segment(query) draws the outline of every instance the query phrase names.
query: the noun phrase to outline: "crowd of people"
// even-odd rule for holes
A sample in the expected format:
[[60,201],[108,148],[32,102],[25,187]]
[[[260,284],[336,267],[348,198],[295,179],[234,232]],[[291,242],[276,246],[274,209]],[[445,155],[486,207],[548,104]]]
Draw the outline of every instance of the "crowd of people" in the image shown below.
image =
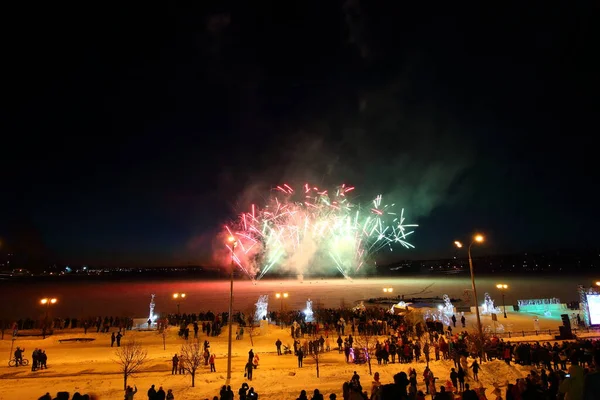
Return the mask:
[[[348,363],[364,363],[377,359],[377,365],[396,364],[411,364],[406,372],[399,372],[394,377],[394,383],[386,385],[380,382],[378,373],[374,374],[370,392],[360,382],[360,377],[355,373],[350,380],[342,385],[341,392],[344,400],[403,398],[417,400],[430,396],[433,400],[458,399],[471,400],[488,398],[478,378],[482,363],[496,359],[502,360],[510,366],[512,362],[532,369],[525,378],[489,388],[494,399],[516,400],[564,398],[570,400],[586,400],[599,398],[600,341],[587,340],[567,341],[560,343],[512,343],[493,336],[472,334],[466,331],[452,330],[431,321],[413,320],[390,314],[384,309],[369,309],[322,309],[317,312],[320,323],[308,322],[300,312],[272,313],[271,317],[280,319],[282,325],[289,325],[294,354],[298,359],[298,366],[302,368],[302,359],[307,356],[330,351],[333,344]],[[179,326],[181,338],[187,339],[192,325],[195,339],[202,332],[208,336],[218,335],[227,321],[227,313],[216,314],[209,313],[173,315],[168,323]],[[438,376],[432,371],[431,360],[452,360],[454,366],[446,378]],[[252,381],[254,371],[258,365],[258,356],[251,350],[243,372],[248,381]],[[113,331],[114,343],[121,334],[121,319],[96,319],[96,324],[120,327],[117,335]],[[240,399],[258,399],[258,394],[246,384],[237,392]],[[214,354],[210,353],[208,339],[204,343],[205,365],[216,371]],[[173,374],[184,373],[182,354],[173,356]],[[224,387],[219,395],[221,400],[232,400],[235,396],[230,387]],[[285,345],[278,339],[275,344],[278,355],[285,355],[291,346]],[[243,314],[239,313],[233,316],[238,324],[238,333],[245,326]],[[311,399],[322,400],[324,396],[319,390],[313,390]],[[125,399],[132,399],[138,389],[129,388]],[[159,388],[150,400],[162,400],[162,392]],[[36,368],[45,368],[40,351]],[[419,372],[413,366],[421,360],[425,368]],[[307,393],[302,391],[298,399],[308,399]],[[501,383],[505,377],[497,376],[492,381]],[[594,397],[584,397],[584,393],[590,393],[593,387]],[[166,391],[164,399],[175,398]],[[335,399],[337,394],[331,393],[328,398]],[[452,325],[456,326],[457,318],[452,318]]]
[[38,400],[98,400],[97,396],[93,394],[82,394],[76,391],[71,398],[70,393],[62,391],[57,393],[56,397],[52,397],[49,392],[38,398]]
[[[47,369],[47,355],[45,351],[41,349],[35,348],[32,353],[31,371],[35,371],[39,369]],[[17,347],[13,354],[15,363],[14,365],[17,367],[27,365],[24,362],[23,353],[26,351],[18,346]]]

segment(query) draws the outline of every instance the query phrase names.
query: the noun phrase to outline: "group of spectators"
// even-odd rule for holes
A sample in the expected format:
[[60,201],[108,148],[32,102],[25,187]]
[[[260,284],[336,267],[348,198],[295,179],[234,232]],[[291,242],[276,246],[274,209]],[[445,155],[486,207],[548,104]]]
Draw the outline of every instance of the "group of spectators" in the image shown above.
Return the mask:
[[161,385],[158,390],[155,389],[155,385],[153,383],[147,392],[148,400],[174,400],[175,398],[171,388],[166,391],[166,393]]
[[97,396],[93,394],[80,394],[79,392],[75,392],[71,398],[69,392],[58,392],[56,397],[52,397],[48,391],[45,395],[41,396],[38,400],[98,400]]

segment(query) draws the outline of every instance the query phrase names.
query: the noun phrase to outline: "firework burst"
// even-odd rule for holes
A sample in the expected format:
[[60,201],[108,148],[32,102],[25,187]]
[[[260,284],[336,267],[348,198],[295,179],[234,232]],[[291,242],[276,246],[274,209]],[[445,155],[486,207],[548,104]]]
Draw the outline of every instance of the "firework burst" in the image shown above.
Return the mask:
[[282,268],[302,275],[314,265],[324,266],[331,265],[347,278],[360,270],[371,255],[385,248],[392,250],[398,244],[408,249],[415,247],[406,240],[418,225],[405,223],[404,208],[397,210],[395,204],[384,204],[382,195],[377,196],[367,207],[352,203],[350,197],[356,188],[342,184],[330,193],[315,186],[306,184],[298,192],[286,183],[274,189],[271,196],[262,209],[253,204],[249,211],[242,213],[235,222],[225,227],[228,236],[235,238],[236,248],[229,247],[234,263],[252,279],[260,279],[273,268]]

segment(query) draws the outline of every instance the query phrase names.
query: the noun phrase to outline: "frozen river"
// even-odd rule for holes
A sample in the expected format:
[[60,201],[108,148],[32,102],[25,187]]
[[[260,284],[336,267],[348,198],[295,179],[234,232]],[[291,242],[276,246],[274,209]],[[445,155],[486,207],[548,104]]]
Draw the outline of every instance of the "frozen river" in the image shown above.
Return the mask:
[[[173,292],[183,292],[187,295],[181,306],[181,312],[197,312],[210,310],[218,312],[227,310],[229,294],[229,281],[159,281],[109,282],[92,281],[82,282],[0,282],[0,301],[3,306],[0,318],[22,316],[39,317],[45,312],[38,300],[44,297],[56,297],[59,301],[50,311],[56,315],[77,317],[95,315],[104,315],[146,317],[147,313],[151,293],[156,294],[156,313],[175,313],[178,307],[172,297]],[[407,297],[434,297],[446,294],[455,298],[463,298],[465,289],[471,288],[469,275],[455,276],[436,275],[424,277],[380,278],[358,279],[350,281],[345,279],[314,279],[301,282],[296,280],[262,280],[255,285],[248,281],[236,281],[234,285],[234,310],[246,311],[255,303],[260,295],[266,294],[270,296],[270,309],[279,310],[281,303],[275,297],[275,292],[287,292],[290,296],[284,301],[287,309],[304,309],[309,298],[316,304],[321,304],[326,307],[338,307],[342,304],[351,305],[360,300],[384,296],[383,287],[392,287],[394,296],[403,295]],[[478,278],[477,286],[480,303],[485,292],[489,292],[500,304],[500,295],[494,286],[501,281],[509,285],[505,303],[514,304],[519,299],[559,297],[563,302],[578,300],[577,284],[590,285],[590,278],[568,276],[563,278],[518,278],[514,277],[502,279],[487,277]]]

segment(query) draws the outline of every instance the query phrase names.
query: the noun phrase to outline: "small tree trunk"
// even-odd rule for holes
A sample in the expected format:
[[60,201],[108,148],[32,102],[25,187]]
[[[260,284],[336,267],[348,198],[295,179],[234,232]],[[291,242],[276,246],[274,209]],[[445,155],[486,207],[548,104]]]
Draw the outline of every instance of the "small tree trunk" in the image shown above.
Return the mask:
[[253,333],[253,329],[252,326],[249,330],[249,334],[251,342],[252,347],[254,346],[253,342],[253,338],[252,331]]
[[127,388],[127,383],[128,377],[127,373],[124,373],[124,390],[128,389]]
[[195,387],[195,370],[191,370],[193,371],[190,371],[192,379],[192,385],[190,386]]
[[318,356],[315,358],[316,362],[316,366],[317,378],[319,378],[319,358]]
[[372,375],[371,363],[371,359],[370,355],[367,355],[368,359],[369,373],[369,375]]
[[162,337],[163,335],[163,350],[166,350],[166,331],[164,331]]

